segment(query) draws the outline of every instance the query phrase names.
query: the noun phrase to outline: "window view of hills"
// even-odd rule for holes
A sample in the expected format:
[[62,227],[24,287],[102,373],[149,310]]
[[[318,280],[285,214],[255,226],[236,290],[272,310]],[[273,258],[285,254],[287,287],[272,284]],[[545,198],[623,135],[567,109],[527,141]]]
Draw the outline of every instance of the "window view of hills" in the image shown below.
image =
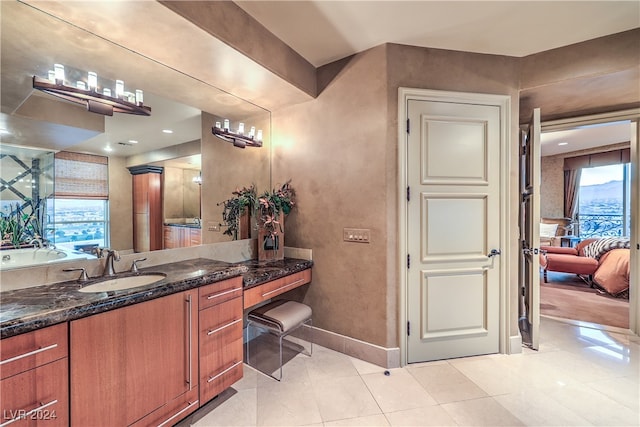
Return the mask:
[[[629,186],[630,182],[627,165],[622,164],[609,166],[583,169],[579,195],[579,219],[580,223],[579,236],[584,238],[591,237],[622,236],[630,236]],[[585,181],[591,183],[585,185]]]

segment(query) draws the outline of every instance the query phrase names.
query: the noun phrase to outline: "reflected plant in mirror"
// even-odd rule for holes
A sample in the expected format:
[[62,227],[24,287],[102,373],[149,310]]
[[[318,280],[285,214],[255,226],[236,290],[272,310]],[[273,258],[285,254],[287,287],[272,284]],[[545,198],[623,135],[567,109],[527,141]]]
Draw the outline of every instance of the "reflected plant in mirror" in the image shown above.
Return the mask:
[[257,199],[257,195],[255,185],[253,184],[249,187],[244,187],[233,192],[234,196],[218,204],[223,206],[222,215],[224,223],[223,225],[227,227],[223,234],[230,236],[235,240],[249,237],[250,233],[249,226],[249,218],[250,214],[255,208]]

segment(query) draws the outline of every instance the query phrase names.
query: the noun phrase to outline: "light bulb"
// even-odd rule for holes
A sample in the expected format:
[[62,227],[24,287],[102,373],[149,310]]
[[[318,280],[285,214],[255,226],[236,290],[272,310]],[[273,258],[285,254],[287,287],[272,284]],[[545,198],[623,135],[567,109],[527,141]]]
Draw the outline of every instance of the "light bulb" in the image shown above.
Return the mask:
[[262,141],[263,135],[263,134],[262,130],[258,130],[257,133],[256,140],[258,141]]
[[239,126],[237,132],[239,135],[243,135],[244,133],[244,123],[239,123]]
[[253,125],[250,129],[249,135],[248,136],[252,138],[254,138],[255,134],[255,130],[256,130],[254,126]]
[[56,78],[55,75],[55,71],[53,70],[49,70],[48,73],[48,80],[54,83],[55,83]]
[[116,80],[116,84],[115,93],[116,98],[122,98],[124,94],[124,82],[121,80]]
[[84,81],[77,81],[76,86],[77,88],[82,90],[86,90],[86,85]]
[[143,104],[143,91],[141,90],[136,90],[135,93],[135,101],[138,106],[142,106]]
[[97,89],[97,74],[94,72],[90,72],[92,71],[88,72],[88,86],[89,90],[96,91]]
[[228,119],[224,119],[224,123],[223,127],[225,131],[228,131],[230,127],[230,124]]
[[215,123],[215,128],[220,129],[221,129],[221,122],[217,121]]
[[111,97],[111,89],[109,88],[104,88],[103,91],[103,95]]
[[55,78],[57,84],[64,84],[65,77],[65,73],[64,66],[60,64],[54,64],[54,68]]

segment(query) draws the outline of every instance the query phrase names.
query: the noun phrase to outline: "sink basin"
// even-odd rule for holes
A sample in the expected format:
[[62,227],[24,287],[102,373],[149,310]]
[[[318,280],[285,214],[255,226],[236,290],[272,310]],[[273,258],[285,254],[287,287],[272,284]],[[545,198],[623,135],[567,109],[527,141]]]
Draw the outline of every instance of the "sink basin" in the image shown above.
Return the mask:
[[154,273],[152,274],[147,274],[114,278],[98,282],[81,288],[79,291],[86,293],[93,293],[114,291],[118,291],[148,285],[159,281],[165,278],[167,275],[160,273]]

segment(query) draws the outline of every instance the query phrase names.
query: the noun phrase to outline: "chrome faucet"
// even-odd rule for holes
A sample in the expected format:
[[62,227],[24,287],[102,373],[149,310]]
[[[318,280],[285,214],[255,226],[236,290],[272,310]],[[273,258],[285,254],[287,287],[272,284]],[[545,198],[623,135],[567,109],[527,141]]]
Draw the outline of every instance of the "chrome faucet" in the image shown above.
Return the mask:
[[33,245],[34,249],[39,249],[43,248],[43,244],[41,239],[37,238],[33,238],[29,243],[29,245]]
[[103,276],[115,276],[115,271],[113,263],[115,261],[120,261],[120,257],[119,253],[115,250],[106,248],[101,250],[101,255],[108,254],[106,255],[105,268],[104,266]]

